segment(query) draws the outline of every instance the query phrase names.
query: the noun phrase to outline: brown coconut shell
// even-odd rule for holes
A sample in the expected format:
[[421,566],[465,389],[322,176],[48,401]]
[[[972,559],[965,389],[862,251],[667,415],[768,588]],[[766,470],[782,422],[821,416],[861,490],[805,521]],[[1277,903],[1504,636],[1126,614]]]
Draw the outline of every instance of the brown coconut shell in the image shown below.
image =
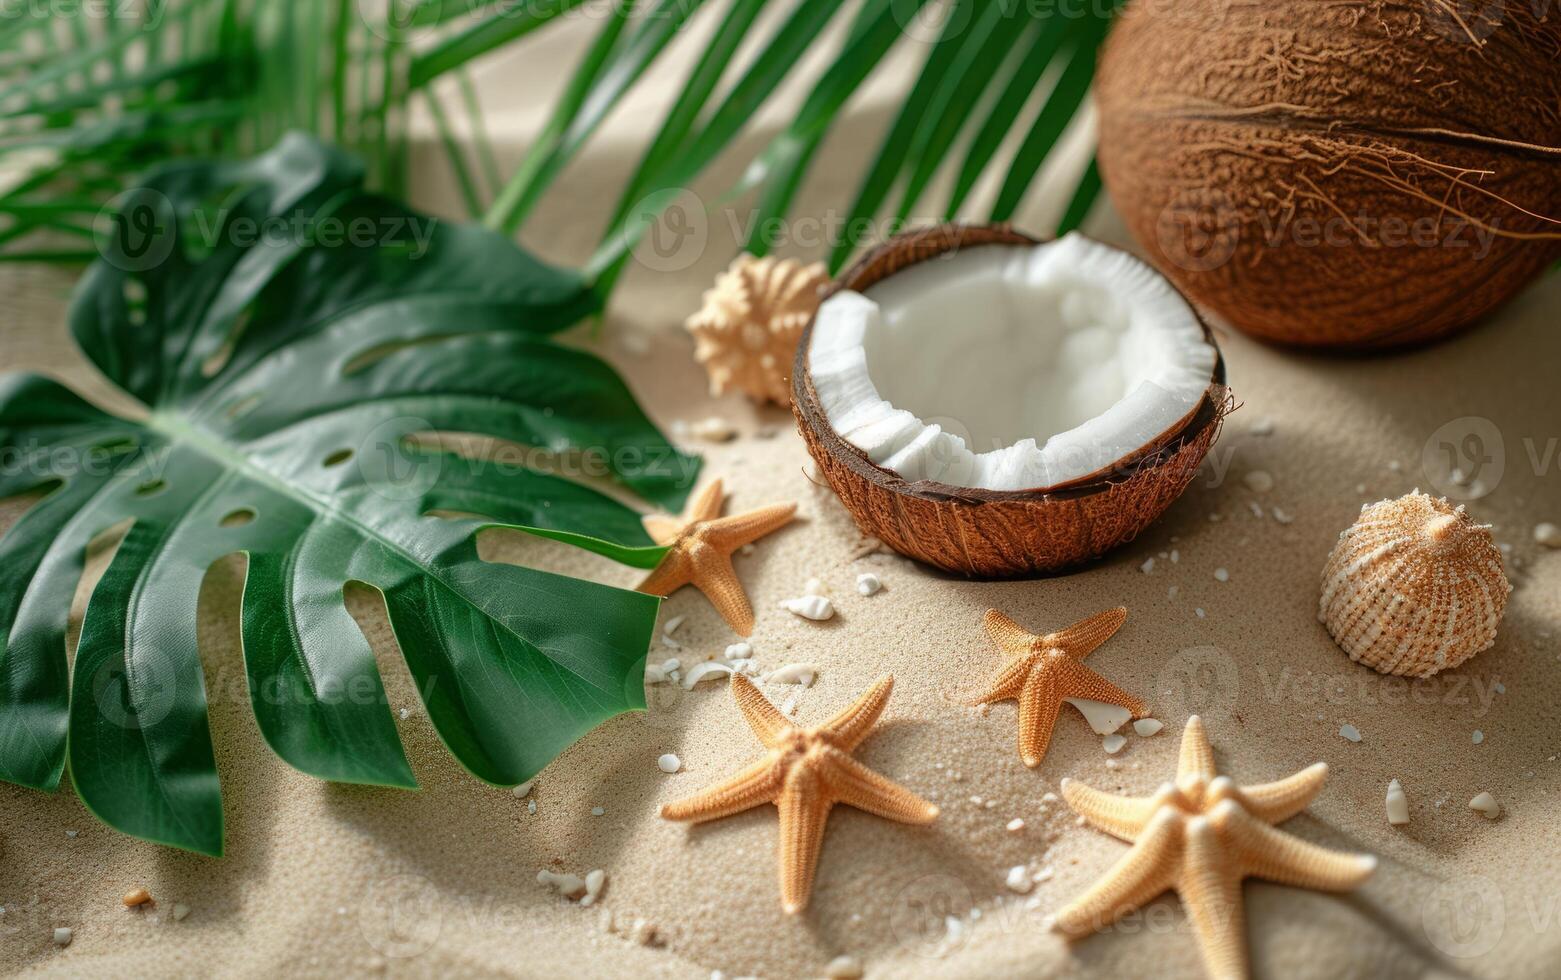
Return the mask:
[[[1182,494],[1217,435],[1232,403],[1224,385],[1224,362],[1218,353],[1208,392],[1197,408],[1144,448],[1103,471],[1059,487],[1001,491],[954,486],[933,481],[909,481],[878,465],[833,430],[814,390],[808,358],[814,321],[810,321],[801,336],[793,372],[793,409],[802,436],[821,473],[861,529],[903,555],[961,575],[1000,577],[1058,570],[1098,556],[1134,538]],[[1001,225],[941,225],[896,236],[861,258],[830,286],[823,298],[841,290],[859,291],[915,265],[959,249],[1039,244],[1043,241]],[[1205,323],[1206,338],[1216,343]]]
[[1372,348],[1426,341],[1462,328],[1500,306],[1561,256],[1561,12],[1523,2],[1468,4],[1435,0],[1253,0],[1179,0],[1175,3],[1132,2],[1116,22],[1105,45],[1094,88],[1100,117],[1099,164],[1107,190],[1150,259],[1188,295],[1248,333],[1272,341],[1317,347]]

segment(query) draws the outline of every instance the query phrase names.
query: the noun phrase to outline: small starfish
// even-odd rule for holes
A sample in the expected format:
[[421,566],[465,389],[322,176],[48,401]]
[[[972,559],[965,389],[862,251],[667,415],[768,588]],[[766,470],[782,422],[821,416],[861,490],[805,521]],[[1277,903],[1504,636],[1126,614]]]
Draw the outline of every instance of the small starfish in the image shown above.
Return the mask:
[[788,914],[803,910],[810,896],[827,817],[838,802],[902,823],[927,824],[937,817],[939,808],[857,762],[850,754],[868,736],[888,703],[894,677],[882,677],[856,702],[826,723],[806,730],[788,720],[746,677],[734,674],[730,683],[741,712],[769,753],[733,777],[680,802],[663,805],[660,815],[665,819],[701,822],[735,814],[765,803],[774,803],[779,811],[779,873],[782,904]]
[[1323,762],[1276,782],[1238,788],[1228,777],[1215,775],[1213,754],[1199,716],[1189,717],[1182,739],[1176,783],[1165,783],[1151,798],[1114,796],[1064,778],[1060,788],[1069,805],[1095,827],[1133,844],[1131,850],[1095,885],[1057,914],[1052,927],[1074,940],[1109,925],[1169,889],[1178,891],[1194,927],[1207,971],[1216,978],[1244,977],[1248,971],[1240,884],[1247,875],[1300,887],[1339,892],[1355,888],[1372,875],[1376,857],[1333,852],[1272,827],[1303,810],[1321,789],[1328,771]]
[[703,489],[690,504],[684,519],[654,513],[643,518],[645,528],[656,544],[672,546],[652,572],[639,585],[636,591],[664,597],[690,583],[705,594],[729,625],[741,636],[751,635],[755,616],[730,560],[734,551],[787,524],[795,515],[796,503],[770,505],[738,515],[719,517],[723,499],[722,481],[716,480]]
[[1040,764],[1047,750],[1060,706],[1070,697],[1110,703],[1128,710],[1135,719],[1148,715],[1148,705],[1116,687],[1082,664],[1083,659],[1118,630],[1127,617],[1127,609],[1118,607],[1087,618],[1064,629],[1040,637],[1030,633],[996,609],[988,609],[982,624],[995,645],[1015,656],[993,680],[990,690],[972,703],[980,704],[1012,699],[1019,701],[1018,738],[1019,753],[1025,765],[1032,768]]

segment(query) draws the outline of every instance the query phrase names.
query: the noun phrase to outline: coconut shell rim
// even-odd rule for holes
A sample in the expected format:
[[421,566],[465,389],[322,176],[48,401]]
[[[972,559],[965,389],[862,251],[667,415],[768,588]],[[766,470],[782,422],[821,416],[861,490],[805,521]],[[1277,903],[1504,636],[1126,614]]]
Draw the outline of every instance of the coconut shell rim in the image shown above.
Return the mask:
[[[808,425],[826,450],[856,475],[892,491],[932,501],[955,501],[969,503],[1032,502],[1038,499],[1071,500],[1106,492],[1127,478],[1168,461],[1183,445],[1200,437],[1207,427],[1218,426],[1234,407],[1227,387],[1223,354],[1207,321],[1181,290],[1157,269],[1153,270],[1187,303],[1217,356],[1204,397],[1194,409],[1144,446],[1096,471],[1066,483],[1014,490],[998,490],[954,485],[930,480],[911,481],[871,460],[866,453],[840,436],[828,421],[813,385],[807,357],[818,311],[810,317],[800,336],[792,370],[793,401],[800,425]],[[942,223],[897,234],[862,255],[821,292],[819,307],[839,291],[864,289],[907,268],[966,247],[1043,245],[1055,240],[1018,231],[1009,223],[955,223]]]

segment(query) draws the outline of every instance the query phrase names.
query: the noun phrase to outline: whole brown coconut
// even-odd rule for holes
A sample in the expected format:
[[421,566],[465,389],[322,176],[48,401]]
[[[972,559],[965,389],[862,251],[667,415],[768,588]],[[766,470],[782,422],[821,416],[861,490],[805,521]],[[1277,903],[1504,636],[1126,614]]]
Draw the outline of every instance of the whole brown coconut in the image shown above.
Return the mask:
[[[1133,539],[1167,509],[1189,485],[1233,406],[1217,346],[1215,366],[1205,396],[1191,413],[1138,452],[1085,479],[1058,487],[1016,491],[999,491],[907,480],[880,466],[833,430],[814,386],[809,356],[816,315],[804,330],[793,367],[793,410],[802,436],[821,473],[861,530],[904,555],[958,574],[998,577],[1053,571],[1092,559]],[[841,290],[864,291],[881,280],[954,251],[994,246],[1030,246],[1041,241],[1006,226],[945,224],[898,235],[856,261],[824,294],[825,299]]]
[[1307,346],[1366,348],[1425,341],[1464,327],[1499,306],[1561,256],[1561,11],[1520,1],[1471,5],[1452,0],[1251,0],[1178,0],[1174,3],[1136,0],[1119,19],[1105,47],[1095,86],[1100,115],[1099,161],[1104,182],[1131,230],[1156,264],[1188,295],[1257,337]]

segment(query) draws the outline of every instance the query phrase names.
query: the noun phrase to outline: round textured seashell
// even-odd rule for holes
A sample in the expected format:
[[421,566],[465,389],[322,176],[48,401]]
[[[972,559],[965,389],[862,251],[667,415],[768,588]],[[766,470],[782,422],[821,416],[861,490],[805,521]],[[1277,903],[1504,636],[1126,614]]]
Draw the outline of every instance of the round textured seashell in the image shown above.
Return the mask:
[[820,262],[805,266],[792,259],[756,258],[744,252],[717,278],[714,287],[704,294],[702,309],[684,324],[696,341],[695,357],[707,370],[712,396],[734,388],[741,391],[756,403],[773,402],[781,406],[789,406],[791,391],[790,373],[800,336],[819,305],[819,290],[828,283],[828,272]]
[[1488,525],[1475,524],[1463,510],[1417,490],[1405,496],[1364,506],[1357,521],[1341,534],[1324,570],[1318,618],[1349,657],[1382,673],[1423,678],[1459,664],[1493,645],[1510,587]]

